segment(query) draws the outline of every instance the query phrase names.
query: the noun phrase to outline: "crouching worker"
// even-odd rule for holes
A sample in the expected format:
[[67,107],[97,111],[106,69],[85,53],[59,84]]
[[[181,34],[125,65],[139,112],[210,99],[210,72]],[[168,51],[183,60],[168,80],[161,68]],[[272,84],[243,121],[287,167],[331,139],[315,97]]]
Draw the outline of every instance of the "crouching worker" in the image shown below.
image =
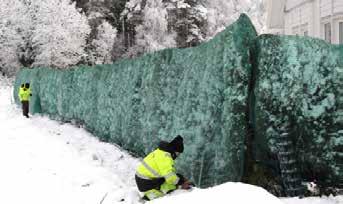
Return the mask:
[[158,148],[146,156],[141,163],[137,168],[135,178],[139,191],[144,192],[144,196],[143,199],[147,200],[151,200],[162,196],[173,191],[178,188],[186,189],[190,189],[193,184],[184,178],[181,174],[177,174],[174,165],[174,161],[180,153],[182,153],[184,148],[183,145],[183,138],[179,135],[170,142],[161,141]]

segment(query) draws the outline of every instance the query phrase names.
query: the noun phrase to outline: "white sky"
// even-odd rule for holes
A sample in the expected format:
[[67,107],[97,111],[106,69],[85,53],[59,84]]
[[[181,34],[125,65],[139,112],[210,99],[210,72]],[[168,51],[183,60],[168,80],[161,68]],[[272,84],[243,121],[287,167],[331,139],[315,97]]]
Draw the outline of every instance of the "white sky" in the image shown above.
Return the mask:
[[[104,197],[102,204],[132,204],[139,203],[139,195],[134,182],[134,173],[138,160],[116,146],[100,142],[90,134],[81,128],[77,128],[69,124],[61,124],[46,117],[37,115],[27,119],[22,116],[20,108],[13,104],[12,95],[12,88],[7,80],[0,77],[0,204],[100,204]],[[182,191],[177,192],[149,203],[157,204],[194,203],[198,204],[205,203],[239,203],[246,204],[251,203],[262,204],[343,204],[343,196],[331,197],[297,199],[299,198],[283,199],[278,199],[261,188],[245,184],[229,182],[219,186],[207,189],[195,189],[190,192]]]

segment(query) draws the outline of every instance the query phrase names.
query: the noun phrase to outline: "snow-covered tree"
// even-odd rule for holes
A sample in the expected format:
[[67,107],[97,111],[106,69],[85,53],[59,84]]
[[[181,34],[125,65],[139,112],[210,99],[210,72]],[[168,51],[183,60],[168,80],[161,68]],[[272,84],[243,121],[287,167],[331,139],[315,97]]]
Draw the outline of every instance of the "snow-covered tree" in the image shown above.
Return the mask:
[[70,2],[70,0],[42,0],[38,1],[32,1],[30,5],[30,9],[35,12],[35,16],[33,18],[34,29],[32,38],[33,52],[35,52],[35,60],[33,66],[48,66],[60,68],[65,68],[69,66],[77,64],[86,54],[84,49],[86,45],[86,39],[90,32],[90,28],[86,16],[82,14],[76,9],[75,4]]
[[[14,74],[20,67],[47,66],[62,68],[81,63],[97,64],[102,63],[109,63],[114,59],[118,59],[124,56],[135,56],[142,53],[149,52],[171,47],[188,47],[197,45],[202,42],[211,38],[217,33],[236,20],[240,13],[245,12],[250,16],[258,31],[263,30],[265,11],[261,0],[121,0],[0,0],[0,69],[8,73]],[[109,24],[104,24],[105,20]]]
[[0,0],[0,62],[0,70],[9,75],[14,75],[21,65],[20,61],[20,57],[18,54],[18,50],[19,46],[23,43],[23,39],[26,34],[27,26],[27,11],[24,4],[20,1],[4,0]]
[[241,13],[246,13],[250,17],[256,28],[258,32],[262,31],[264,26],[266,17],[265,15],[265,11],[263,3],[263,0],[206,0],[205,5],[208,10],[208,19],[207,38],[212,38],[214,35],[223,30],[237,19]]
[[[246,13],[252,20],[258,32],[263,32],[266,17],[263,0],[163,0],[162,3],[167,11],[166,20],[167,18],[168,31],[175,32],[176,47],[189,47],[197,45],[211,38],[224,29],[238,18],[241,13]],[[131,45],[136,44],[132,39],[137,39],[138,32],[142,31],[141,27],[137,29],[145,22],[144,18],[146,15],[146,6],[155,0],[131,0],[126,3],[126,7],[122,13],[122,17],[125,29],[122,36],[124,36],[126,45],[132,51]]]
[[207,11],[207,9],[203,6],[201,1],[193,0],[168,0],[166,4],[168,5],[169,17],[168,15],[169,25],[170,29],[174,30],[178,34],[176,39],[178,47],[188,47],[197,45],[201,42],[205,40],[206,36]]
[[110,24],[106,21],[104,21],[98,26],[97,31],[96,38],[92,41],[91,46],[93,47],[92,52],[91,52],[89,57],[90,61],[91,62],[95,64],[108,64],[112,62],[112,52],[114,43],[116,39],[117,30]]
[[145,7],[143,11],[143,20],[142,24],[137,26],[135,30],[136,32],[136,44],[130,50],[128,56],[135,56],[143,53],[155,51],[176,46],[175,37],[174,33],[168,31],[168,26],[167,15],[168,15],[166,7],[163,5],[162,0],[150,0],[152,1],[147,1]]

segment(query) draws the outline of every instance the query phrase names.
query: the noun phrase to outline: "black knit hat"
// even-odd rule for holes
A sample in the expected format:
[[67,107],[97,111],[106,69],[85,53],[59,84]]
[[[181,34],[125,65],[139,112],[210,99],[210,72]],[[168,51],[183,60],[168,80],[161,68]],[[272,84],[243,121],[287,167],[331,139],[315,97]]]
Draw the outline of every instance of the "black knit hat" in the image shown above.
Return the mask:
[[169,143],[170,147],[171,149],[172,147],[172,151],[182,153],[184,149],[183,142],[183,138],[179,135],[178,135]]

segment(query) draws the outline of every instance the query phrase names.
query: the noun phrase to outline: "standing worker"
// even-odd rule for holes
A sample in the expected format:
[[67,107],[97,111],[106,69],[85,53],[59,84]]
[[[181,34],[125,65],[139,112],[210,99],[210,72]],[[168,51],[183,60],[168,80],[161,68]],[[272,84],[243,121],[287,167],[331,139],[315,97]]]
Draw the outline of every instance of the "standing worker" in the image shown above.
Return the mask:
[[173,191],[179,187],[183,189],[190,189],[193,184],[186,179],[180,174],[176,174],[176,170],[174,167],[174,161],[180,153],[182,153],[184,149],[183,144],[183,138],[179,135],[170,142],[161,141],[158,148],[146,156],[139,166],[137,168],[135,178],[137,186],[140,192],[144,192],[143,200],[152,200],[156,198],[161,197],[166,194]]
[[29,110],[29,104],[30,96],[32,96],[31,92],[30,85],[29,83],[25,83],[25,86],[23,83],[21,86],[19,90],[19,91],[18,95],[20,100],[22,104],[22,108],[23,114],[25,117],[29,118],[29,114],[28,116]]

